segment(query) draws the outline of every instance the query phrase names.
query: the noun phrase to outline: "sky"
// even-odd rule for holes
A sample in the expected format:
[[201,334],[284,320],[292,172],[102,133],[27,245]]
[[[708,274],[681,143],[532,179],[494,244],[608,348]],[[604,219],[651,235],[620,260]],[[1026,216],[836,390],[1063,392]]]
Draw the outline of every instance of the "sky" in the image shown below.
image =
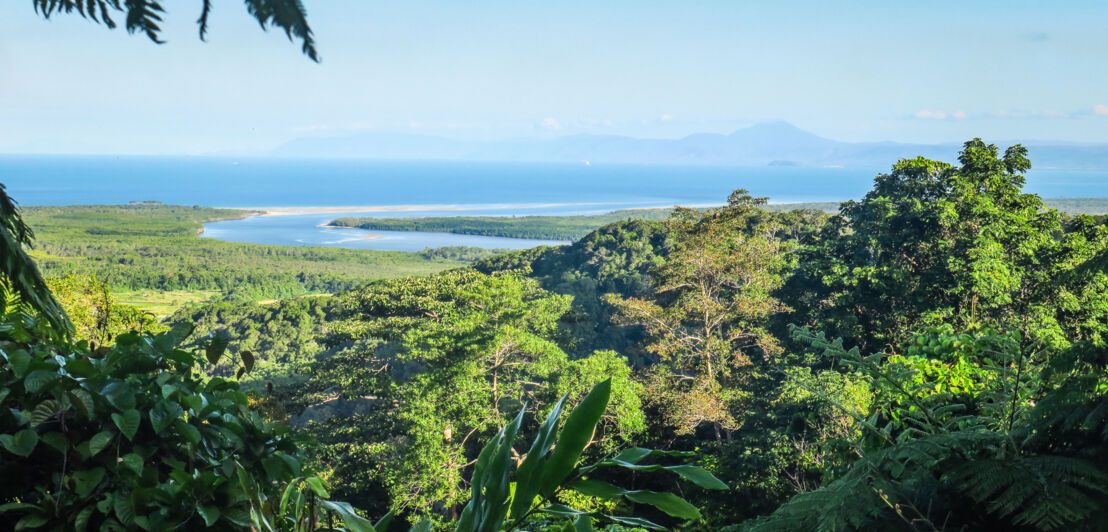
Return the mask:
[[459,1],[304,0],[323,61],[313,64],[279,31],[262,32],[239,1],[216,2],[206,44],[196,37],[200,0],[169,1],[162,45],[72,16],[37,17],[29,0],[8,1],[0,28],[0,153],[181,154],[265,154],[288,139],[374,132],[402,132],[478,140],[596,134],[672,139],[699,132],[727,133],[760,122],[783,120],[822,136],[843,141],[956,142],[979,136],[995,142],[1044,140],[1108,143],[1108,2],[891,0],[846,2],[800,1],[505,0]]

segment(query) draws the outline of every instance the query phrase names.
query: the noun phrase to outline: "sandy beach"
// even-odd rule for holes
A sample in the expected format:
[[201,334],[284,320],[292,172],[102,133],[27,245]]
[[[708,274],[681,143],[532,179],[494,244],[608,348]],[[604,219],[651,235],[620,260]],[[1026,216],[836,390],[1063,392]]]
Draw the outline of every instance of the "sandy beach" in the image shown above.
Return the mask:
[[[496,204],[458,204],[394,205],[340,206],[269,207],[232,207],[238,209],[262,212],[261,216],[280,216],[314,214],[332,214],[374,212],[449,211],[465,211],[485,209],[496,210],[516,209],[523,210],[565,207],[584,207],[604,205],[613,205],[609,203],[537,203],[517,204],[500,203]],[[615,210],[632,210],[674,207],[671,205],[657,205],[655,206],[631,206],[614,209]],[[707,205],[685,205],[695,208],[714,206]]]

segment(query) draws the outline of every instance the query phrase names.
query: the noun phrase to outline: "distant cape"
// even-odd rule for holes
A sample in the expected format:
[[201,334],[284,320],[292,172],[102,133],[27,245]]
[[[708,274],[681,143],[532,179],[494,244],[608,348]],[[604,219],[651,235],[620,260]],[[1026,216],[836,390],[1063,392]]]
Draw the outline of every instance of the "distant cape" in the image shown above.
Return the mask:
[[[597,164],[668,164],[673,165],[784,166],[866,168],[886,168],[898,159],[919,156],[953,162],[960,148],[959,144],[915,144],[888,142],[843,142],[821,137],[784,122],[772,122],[738,130],[728,135],[700,133],[677,139],[644,139],[622,136],[581,134],[552,139],[527,138],[497,141],[462,141],[432,136],[400,133],[370,132],[341,137],[296,139],[280,145],[272,152],[274,156],[304,158],[409,159],[580,163]],[[1033,142],[1026,143],[1034,166],[1041,169],[1108,170],[1108,144]]]

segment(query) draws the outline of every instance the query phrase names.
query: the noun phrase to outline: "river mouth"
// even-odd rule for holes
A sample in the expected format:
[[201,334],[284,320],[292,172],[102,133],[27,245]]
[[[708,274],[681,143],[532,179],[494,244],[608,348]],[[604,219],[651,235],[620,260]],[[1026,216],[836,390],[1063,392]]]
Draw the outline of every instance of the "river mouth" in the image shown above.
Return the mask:
[[233,242],[291,246],[314,246],[415,252],[430,248],[458,246],[515,250],[550,245],[567,245],[570,241],[470,235],[439,232],[371,230],[327,226],[328,222],[338,217],[375,217],[380,218],[438,216],[504,216],[597,214],[628,207],[626,204],[582,205],[577,206],[537,204],[505,206],[451,206],[447,209],[436,206],[407,206],[395,209],[354,210],[350,208],[278,208],[267,210],[267,214],[251,216],[241,219],[206,222],[201,237]]

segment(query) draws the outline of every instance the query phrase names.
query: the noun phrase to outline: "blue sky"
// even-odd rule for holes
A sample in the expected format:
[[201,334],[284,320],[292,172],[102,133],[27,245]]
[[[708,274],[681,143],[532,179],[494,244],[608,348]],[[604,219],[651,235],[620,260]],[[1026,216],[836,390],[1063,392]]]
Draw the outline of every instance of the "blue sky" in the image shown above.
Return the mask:
[[238,1],[216,2],[207,44],[195,38],[199,0],[170,1],[163,46],[69,16],[44,22],[33,13],[30,0],[9,1],[0,26],[0,153],[261,153],[295,137],[346,135],[364,131],[401,131],[475,140],[588,133],[675,138],[696,132],[728,132],[760,121],[783,120],[832,139],[955,142],[979,135],[998,142],[1041,139],[1108,143],[1108,2],[949,1],[890,0],[867,2],[764,1],[441,1],[305,0],[323,60],[312,64],[278,32],[262,33]]

